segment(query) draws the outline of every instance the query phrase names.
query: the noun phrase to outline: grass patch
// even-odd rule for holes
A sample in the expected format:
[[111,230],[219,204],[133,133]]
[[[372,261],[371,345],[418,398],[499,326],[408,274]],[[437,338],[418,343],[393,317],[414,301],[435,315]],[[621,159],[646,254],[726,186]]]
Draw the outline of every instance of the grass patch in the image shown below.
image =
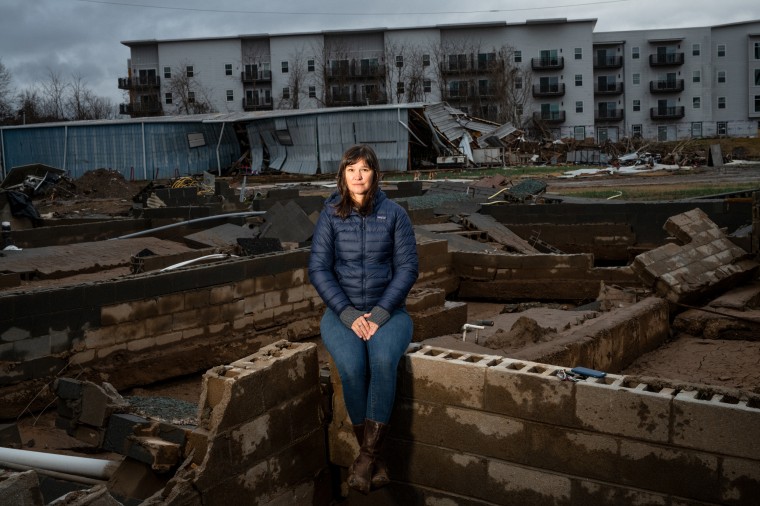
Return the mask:
[[584,198],[607,199],[614,197],[619,200],[636,201],[676,200],[689,198],[702,197],[717,194],[754,190],[760,187],[759,183],[743,183],[741,184],[727,185],[723,184],[717,185],[706,184],[697,186],[675,185],[661,186],[657,185],[627,186],[620,189],[609,188],[592,190],[580,188],[562,188],[561,193],[565,195]]

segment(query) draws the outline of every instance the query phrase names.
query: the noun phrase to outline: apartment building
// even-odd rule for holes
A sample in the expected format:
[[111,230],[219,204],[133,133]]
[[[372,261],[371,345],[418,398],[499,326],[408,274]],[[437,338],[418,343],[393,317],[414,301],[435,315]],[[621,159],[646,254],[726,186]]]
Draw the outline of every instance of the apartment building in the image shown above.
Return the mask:
[[119,88],[129,92],[129,102],[121,105],[121,113],[136,116],[299,109],[403,103],[432,103],[444,101],[472,115],[499,122],[537,126],[550,136],[614,141],[629,136],[668,140],[707,136],[757,136],[760,119],[760,20],[706,27],[594,33],[596,20],[543,19],[517,23],[501,22],[282,34],[245,35],[215,38],[123,41],[131,49],[127,78],[119,78]]

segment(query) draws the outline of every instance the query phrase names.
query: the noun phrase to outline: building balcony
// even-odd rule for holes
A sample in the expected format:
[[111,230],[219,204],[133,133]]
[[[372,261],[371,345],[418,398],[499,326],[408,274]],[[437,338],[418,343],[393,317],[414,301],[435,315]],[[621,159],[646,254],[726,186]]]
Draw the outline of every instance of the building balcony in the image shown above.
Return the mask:
[[329,107],[352,106],[357,106],[383,104],[387,104],[387,95],[383,92],[372,92],[370,93],[342,93],[338,94],[328,93],[326,97],[326,105]]
[[241,79],[244,84],[251,84],[261,82],[270,82],[272,78],[270,70],[263,70],[256,72],[241,72]]
[[565,92],[565,83],[556,83],[558,84],[543,85],[539,84],[533,85],[532,92],[533,97],[555,97],[564,96]]
[[599,110],[595,111],[595,121],[602,122],[615,122],[622,121],[624,117],[624,109],[615,109],[609,110]]
[[122,115],[128,115],[133,117],[161,116],[163,113],[161,103],[150,103],[146,104],[136,103],[121,103],[119,106],[119,113]]
[[534,71],[555,70],[560,70],[564,68],[564,57],[557,57],[553,58],[531,58],[531,67]]
[[650,118],[653,120],[668,120],[681,119],[685,116],[685,111],[684,106],[673,106],[669,107],[655,107],[650,109]]
[[684,79],[679,79],[677,80],[666,80],[650,81],[650,93],[673,93],[682,92],[684,89]]
[[242,105],[244,111],[254,111],[273,110],[273,104],[271,98],[267,99],[261,99],[257,98],[252,100],[244,98],[242,100],[243,104]]
[[357,65],[346,68],[327,68],[327,81],[337,81],[345,79],[367,80],[384,79],[386,73],[384,67],[380,66],[361,67]]
[[160,78],[157,76],[153,76],[149,77],[142,77],[120,78],[118,80],[118,88],[124,90],[146,90],[160,87]]
[[610,83],[603,85],[596,84],[594,90],[595,95],[618,95],[623,93],[624,89],[624,83],[620,82]]
[[548,123],[561,123],[565,121],[565,117],[566,115],[564,110],[558,110],[560,111],[538,112],[533,112],[533,120]]
[[440,64],[440,70],[443,75],[455,75],[470,74],[474,74],[478,72],[476,66],[469,62],[467,63],[454,64],[444,63]]
[[654,54],[649,54],[649,60],[650,66],[665,66],[684,65],[684,55],[683,51],[678,53]]
[[615,69],[623,67],[623,56],[607,56],[603,58],[599,58],[595,57],[593,64],[594,69]]

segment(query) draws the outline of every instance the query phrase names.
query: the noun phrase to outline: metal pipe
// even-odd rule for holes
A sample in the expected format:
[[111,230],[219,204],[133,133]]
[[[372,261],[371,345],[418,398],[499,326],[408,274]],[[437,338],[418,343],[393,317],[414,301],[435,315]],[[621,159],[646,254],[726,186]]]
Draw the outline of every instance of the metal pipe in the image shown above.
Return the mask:
[[204,221],[223,218],[240,217],[245,217],[266,214],[266,211],[248,211],[246,212],[232,213],[216,215],[198,218],[166,225],[129,234],[109,239],[111,240],[116,239],[124,239],[136,237],[153,232]]
[[85,476],[93,478],[110,479],[120,463],[115,461],[72,456],[0,447],[0,461],[36,468]]
[[32,470],[41,475],[49,476],[53,478],[67,481],[89,485],[107,484],[107,480],[100,480],[67,473],[58,472],[45,469],[41,469],[23,465],[0,461],[0,467],[2,467],[19,471],[25,471]]
[[217,166],[218,172],[218,176],[222,177],[221,176],[221,166],[219,152],[220,146],[223,138],[223,134],[226,123],[227,122],[223,122],[222,127],[220,131],[219,138],[216,149]]
[[144,173],[144,180],[146,181],[148,180],[147,175],[147,163],[146,156],[145,133],[145,123],[141,121],[142,153]]
[[164,268],[158,272],[164,272],[176,269],[197,262],[204,260],[217,259],[237,258],[237,255],[233,255],[224,253],[217,254],[211,254],[188,260],[171,265]]
[[67,153],[68,133],[68,125],[64,126],[64,152],[63,165],[62,169],[66,172],[67,160]]

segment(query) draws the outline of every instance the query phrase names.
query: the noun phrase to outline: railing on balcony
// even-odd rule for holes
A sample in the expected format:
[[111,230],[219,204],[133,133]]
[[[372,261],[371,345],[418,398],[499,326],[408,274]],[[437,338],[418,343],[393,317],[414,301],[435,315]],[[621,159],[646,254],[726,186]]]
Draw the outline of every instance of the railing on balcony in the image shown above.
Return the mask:
[[684,65],[684,52],[677,52],[679,53],[651,54],[649,56],[649,60],[650,66],[659,66]]
[[347,68],[327,68],[327,79],[332,80],[345,79],[349,78],[354,79],[366,79],[385,78],[385,68],[379,65],[367,67],[355,66]]
[[616,121],[621,121],[624,117],[624,109],[608,109],[606,110],[597,110],[595,113],[595,120],[604,122],[605,121],[613,122]]
[[655,107],[650,109],[650,118],[653,120],[658,120],[679,119],[683,118],[685,114],[684,110],[684,106],[672,106],[670,107]]
[[241,79],[244,84],[251,84],[257,82],[264,82],[271,81],[271,70],[262,70],[255,72],[241,72]]
[[533,70],[560,70],[564,68],[564,57],[554,57],[544,58],[538,57],[540,58],[531,58],[531,66]]
[[601,85],[600,84],[596,84],[594,89],[594,93],[600,95],[615,95],[623,93],[624,88],[624,84],[621,82],[616,82],[614,83],[609,83]]
[[249,111],[273,110],[273,105],[271,97],[266,99],[259,99],[257,96],[255,99],[251,99],[243,98],[243,111]]
[[593,65],[594,69],[612,69],[619,68],[623,66],[623,60],[622,56],[612,55],[601,58],[595,56]]
[[565,121],[565,117],[566,115],[564,110],[560,110],[556,111],[536,112],[533,113],[533,119],[536,121],[541,121],[549,123],[560,123]]
[[162,115],[162,107],[160,103],[148,103],[144,104],[138,103],[121,103],[119,106],[119,113],[123,115],[129,115],[133,117],[157,116]]
[[370,93],[337,93],[339,94],[328,93],[326,97],[326,105],[331,107],[340,106],[359,106],[366,105],[387,104],[387,94],[383,92],[372,92]]
[[442,74],[446,75],[457,74],[474,73],[478,72],[475,66],[472,62],[459,62],[456,64],[447,63],[445,62],[440,64],[440,69]]
[[532,92],[533,97],[545,97],[560,96],[564,96],[565,92],[565,83],[555,83],[553,84],[544,84],[546,85],[539,84],[533,85]]
[[664,80],[650,81],[650,93],[671,93],[680,92],[684,90],[684,79],[678,79],[676,80]]
[[146,76],[142,77],[120,78],[118,80],[118,88],[125,90],[135,90],[156,88],[160,86],[160,78],[157,76],[151,76],[149,77]]

